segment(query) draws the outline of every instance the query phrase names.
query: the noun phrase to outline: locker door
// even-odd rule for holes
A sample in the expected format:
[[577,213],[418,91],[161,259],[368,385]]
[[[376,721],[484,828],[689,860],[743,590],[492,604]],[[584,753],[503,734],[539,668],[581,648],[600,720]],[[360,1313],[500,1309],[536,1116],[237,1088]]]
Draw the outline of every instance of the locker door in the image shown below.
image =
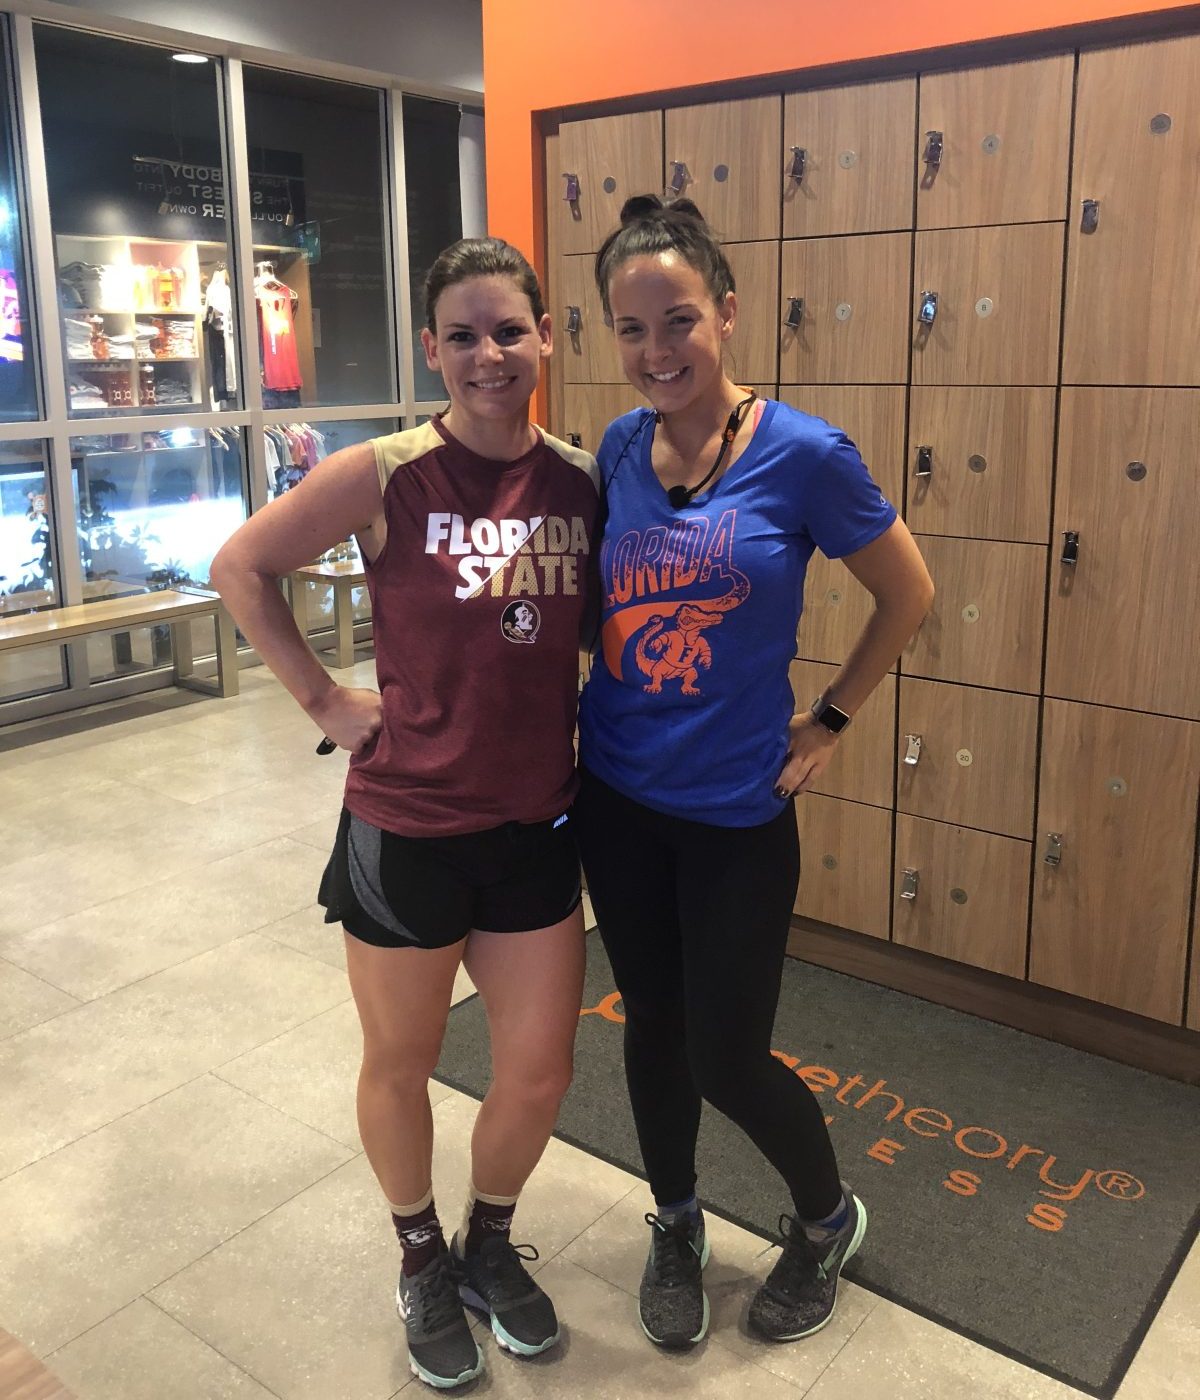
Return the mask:
[[[1074,59],[1071,53],[1023,62],[921,76],[917,196],[918,227],[924,229],[1063,220],[1066,192]],[[930,132],[942,133],[940,164],[931,159]]]
[[914,388],[911,399],[906,520],[913,531],[926,534],[1045,543],[1048,538],[1056,395],[1054,389],[968,388]]
[[[1055,696],[1200,719],[1200,647],[1196,643],[1200,604],[1200,572],[1195,547],[1200,535],[1200,495],[1197,491],[1196,446],[1200,439],[1200,390],[1066,389],[1063,398],[1054,523],[1046,691]],[[1076,564],[1062,564],[1066,531],[1077,532]]]
[[911,234],[889,234],[794,241],[783,244],[780,323],[780,381],[791,383],[904,383],[907,378],[907,292],[910,272]]
[[917,540],[937,589],[933,607],[901,658],[901,674],[1036,694],[1040,688],[1046,572],[1046,549],[1040,546],[922,536]]
[[1025,972],[1031,851],[1030,843],[903,815],[897,817],[894,942],[1012,977],[1023,978]]
[[802,659],[842,665],[874,609],[873,597],[854,577],[842,560],[831,561],[818,551],[811,558],[805,578],[803,610],[797,636],[797,656]]
[[[890,809],[892,805],[896,683],[895,678],[888,675],[855,717],[852,726],[840,741],[832,762],[812,792]],[[838,667],[803,661],[792,661],[790,672],[797,713],[807,710],[834,678]]]
[[694,200],[720,240],[733,242],[778,239],[780,235],[781,98],[777,95],[668,110],[666,114],[665,177],[668,190]]
[[910,142],[916,115],[916,79],[909,77],[889,81],[784,95],[783,237],[788,238],[879,232],[913,228],[913,189]]
[[1033,832],[1039,702],[1036,696],[905,678],[900,682],[900,725],[897,759],[899,812],[1030,841]]
[[889,936],[890,871],[893,814],[887,810],[809,793],[796,800],[802,867],[795,909],[797,915],[883,939]]
[[1200,959],[1197,955],[1197,939],[1200,935],[1200,884],[1197,884],[1194,902],[1192,924],[1193,929],[1192,938],[1193,952],[1191,962],[1191,985],[1188,1000],[1188,1009],[1187,1024],[1190,1029],[1200,1031]]
[[646,400],[629,385],[589,385],[567,384],[564,390],[564,411],[561,429],[557,434],[564,440],[593,454],[597,452],[605,430],[613,419],[639,406],[646,406]]
[[[561,357],[565,383],[627,383],[621,368],[612,330],[605,324],[602,306],[593,275],[594,260],[589,254],[562,257],[559,284],[564,304],[550,308],[554,328],[556,357]],[[578,330],[570,330],[572,309],[578,314]]]
[[889,500],[898,505],[902,501],[904,470],[905,388],[901,386],[852,385],[848,386],[787,386],[780,389],[781,401],[828,422],[844,431],[854,442],[873,477]]
[[[1200,385],[1200,264],[1194,234],[1200,217],[1200,34],[1158,42],[1084,53],[1080,60],[1071,208],[1063,379],[1066,384]],[[1088,201],[1098,201],[1094,231],[1085,216]]]
[[[556,227],[562,252],[570,254],[596,252],[609,232],[618,224],[621,206],[631,195],[662,192],[662,112],[652,111],[561,123],[556,163],[547,162],[546,183],[549,212],[548,226]],[[571,201],[565,196],[578,191],[578,197]]]
[[723,245],[733,273],[737,290],[738,315],[733,337],[729,345],[730,375],[740,384],[774,384],[777,380],[778,339],[775,321],[779,271],[779,245],[776,241]]
[[[1057,382],[1061,309],[1063,229],[1061,223],[927,232],[916,234],[913,384],[1053,385]],[[937,294],[936,317],[930,325],[919,319],[927,293]]]
[[[1200,724],[1048,699],[1045,706],[1030,980],[1175,1025],[1181,1021],[1200,776]],[[1052,851],[1050,834],[1059,836],[1059,846]]]
[[[550,431],[565,438],[564,419],[564,358],[560,339],[563,325],[561,308],[565,303],[561,286],[561,223],[553,206],[555,187],[548,178],[546,196],[546,248],[544,298],[552,319],[556,353],[551,358],[546,371],[549,400],[549,419],[547,425]],[[546,134],[544,149],[546,175],[559,169],[559,135],[556,129]]]

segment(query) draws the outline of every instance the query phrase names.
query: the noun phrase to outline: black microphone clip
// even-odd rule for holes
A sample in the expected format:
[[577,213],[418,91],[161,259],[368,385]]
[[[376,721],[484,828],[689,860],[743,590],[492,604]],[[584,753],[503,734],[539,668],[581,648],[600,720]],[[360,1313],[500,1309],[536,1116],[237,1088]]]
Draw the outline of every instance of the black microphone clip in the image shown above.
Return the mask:
[[676,510],[682,510],[690,504],[694,490],[682,485],[675,485],[669,489],[667,495],[670,506]]

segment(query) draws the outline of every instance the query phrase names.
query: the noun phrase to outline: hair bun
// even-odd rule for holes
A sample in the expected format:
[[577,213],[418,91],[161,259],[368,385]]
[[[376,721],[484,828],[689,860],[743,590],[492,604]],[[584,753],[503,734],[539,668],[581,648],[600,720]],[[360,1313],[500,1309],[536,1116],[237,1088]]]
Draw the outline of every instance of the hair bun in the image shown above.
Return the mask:
[[665,209],[662,200],[655,194],[643,194],[629,197],[624,203],[620,212],[620,221],[622,226],[651,217]]
[[690,198],[682,197],[670,202],[666,207],[671,212],[685,215],[694,218],[703,224],[706,220],[697,206]]

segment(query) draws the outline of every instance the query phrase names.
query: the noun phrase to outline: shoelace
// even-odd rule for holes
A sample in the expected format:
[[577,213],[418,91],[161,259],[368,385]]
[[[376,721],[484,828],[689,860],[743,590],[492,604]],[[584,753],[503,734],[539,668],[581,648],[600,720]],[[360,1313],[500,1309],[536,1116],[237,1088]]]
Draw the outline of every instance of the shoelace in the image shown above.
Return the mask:
[[813,1283],[826,1277],[813,1245],[797,1220],[785,1213],[780,1216],[779,1228],[783,1246],[781,1256],[771,1274],[770,1285],[772,1290],[788,1297],[803,1291]]
[[498,1291],[509,1295],[527,1292],[534,1285],[524,1266],[528,1262],[535,1262],[540,1258],[539,1251],[531,1244],[514,1245],[506,1241],[485,1247],[481,1252],[482,1261],[490,1276],[489,1281]]
[[462,1306],[458,1294],[456,1278],[447,1255],[442,1255],[438,1261],[438,1267],[408,1280],[408,1319],[416,1332],[430,1335],[453,1324],[462,1317]]
[[660,1281],[670,1287],[682,1285],[694,1277],[699,1260],[692,1243],[694,1225],[687,1215],[668,1221],[652,1213],[646,1213],[645,1220],[653,1229],[654,1267]]

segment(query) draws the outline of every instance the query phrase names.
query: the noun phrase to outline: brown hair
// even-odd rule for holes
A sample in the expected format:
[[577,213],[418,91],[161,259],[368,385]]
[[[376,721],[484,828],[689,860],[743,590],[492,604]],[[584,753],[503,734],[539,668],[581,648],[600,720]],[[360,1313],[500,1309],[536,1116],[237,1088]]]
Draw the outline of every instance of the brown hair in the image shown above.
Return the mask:
[[609,284],[618,267],[634,257],[675,251],[702,276],[714,302],[720,302],[726,294],[735,291],[735,280],[728,261],[718,241],[695,204],[690,199],[680,199],[665,205],[656,195],[648,194],[629,197],[622,206],[620,227],[608,235],[596,256],[595,276],[605,315],[611,319]]
[[436,306],[443,292],[449,287],[471,278],[498,275],[509,276],[528,297],[535,322],[540,322],[546,312],[537,274],[524,255],[512,245],[498,238],[460,239],[441,252],[426,275],[424,286],[424,302],[426,323],[429,330],[436,335]]

